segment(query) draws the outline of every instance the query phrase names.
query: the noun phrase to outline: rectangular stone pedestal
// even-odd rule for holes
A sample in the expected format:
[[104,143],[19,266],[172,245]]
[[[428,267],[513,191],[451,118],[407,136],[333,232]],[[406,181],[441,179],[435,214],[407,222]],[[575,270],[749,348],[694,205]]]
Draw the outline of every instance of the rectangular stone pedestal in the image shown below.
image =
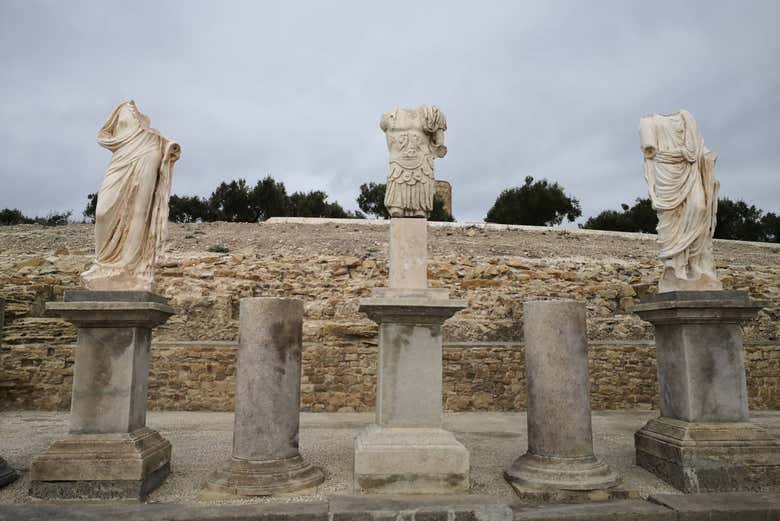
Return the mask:
[[[0,488],[16,480],[18,476],[14,469],[10,467],[2,457],[0,457]],[[0,297],[0,346],[2,343],[3,330],[4,322],[4,316],[5,300]]]
[[146,411],[149,364],[152,328],[163,323],[174,313],[162,296],[140,291],[66,291],[63,302],[47,303],[47,309],[75,325],[79,332],[76,346],[69,436],[55,443],[32,463],[30,493],[34,496],[47,499],[110,499],[119,498],[142,499],[152,490],[161,484],[170,471],[171,445],[155,431],[146,427]]
[[718,423],[693,423],[661,417],[650,421],[635,434],[636,460],[638,465],[650,471],[684,492],[691,493],[741,490],[746,491],[767,491],[780,488],[780,441],[772,437],[765,429],[748,422]]
[[467,493],[469,485],[469,452],[449,431],[438,428],[389,428],[372,425],[356,437],[354,459],[355,492],[378,494],[436,494]]
[[50,499],[118,499],[123,498],[142,499],[161,484],[170,472],[171,444],[153,429],[143,428],[126,434],[75,434],[54,443],[44,454],[33,461],[31,468],[31,483],[30,492],[33,496]]
[[0,458],[0,488],[11,483],[17,479],[18,475],[14,469],[9,466],[3,458]]
[[445,320],[464,307],[464,302],[448,300],[446,292],[416,288],[390,288],[375,293],[375,298],[362,300],[360,309],[379,324],[380,347],[377,365],[377,393],[376,422],[356,437],[354,447],[354,484],[356,492],[376,494],[430,494],[465,493],[469,486],[469,455],[467,449],[449,432],[442,429],[442,345],[441,328]]
[[780,485],[780,442],[760,427],[749,422],[742,338],[742,325],[756,315],[764,303],[750,299],[744,291],[674,291],[646,298],[634,310],[642,319],[654,323],[661,417],[653,420],[635,434],[636,460],[638,464],[684,492],[713,492],[770,490]]

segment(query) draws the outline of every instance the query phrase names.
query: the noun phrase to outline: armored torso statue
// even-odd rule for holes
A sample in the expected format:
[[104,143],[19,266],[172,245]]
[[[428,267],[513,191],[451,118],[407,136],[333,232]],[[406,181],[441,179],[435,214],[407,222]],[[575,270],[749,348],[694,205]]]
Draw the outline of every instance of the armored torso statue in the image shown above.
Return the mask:
[[394,109],[383,114],[379,127],[385,132],[389,153],[389,169],[384,203],[392,217],[427,217],[433,209],[433,200],[435,191],[434,180],[434,157],[443,158],[447,151],[444,141],[444,132],[447,128],[444,115],[436,106],[423,106],[413,109]]

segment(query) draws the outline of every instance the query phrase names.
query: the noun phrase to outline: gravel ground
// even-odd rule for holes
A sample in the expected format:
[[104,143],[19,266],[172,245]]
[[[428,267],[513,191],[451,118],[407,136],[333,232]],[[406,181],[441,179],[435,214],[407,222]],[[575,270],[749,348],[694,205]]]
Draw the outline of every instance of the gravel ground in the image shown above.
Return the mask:
[[[229,413],[175,412],[151,412],[148,418],[148,425],[160,431],[174,445],[173,472],[162,486],[150,496],[149,502],[197,503],[203,486],[210,473],[224,464],[231,452],[233,414]],[[446,415],[445,424],[471,452],[471,493],[513,498],[513,493],[502,477],[503,468],[526,449],[525,415],[520,413],[460,413]],[[348,495],[352,493],[352,440],[356,433],[374,419],[372,414],[350,413],[302,413],[300,443],[302,455],[310,462],[324,469],[328,478],[313,497],[253,498],[242,500],[220,500],[219,503],[244,503],[310,501],[333,495]],[[0,491],[0,503],[19,503],[33,501],[26,493],[29,483],[29,468],[32,458],[45,450],[50,443],[66,434],[68,414],[57,412],[19,411],[0,413],[1,453],[10,464],[22,472],[21,479]],[[636,491],[643,497],[656,493],[679,493],[633,463],[633,434],[656,412],[593,412],[594,443],[597,456],[615,468],[623,477],[622,488]],[[780,411],[754,412],[754,420],[780,437]]]

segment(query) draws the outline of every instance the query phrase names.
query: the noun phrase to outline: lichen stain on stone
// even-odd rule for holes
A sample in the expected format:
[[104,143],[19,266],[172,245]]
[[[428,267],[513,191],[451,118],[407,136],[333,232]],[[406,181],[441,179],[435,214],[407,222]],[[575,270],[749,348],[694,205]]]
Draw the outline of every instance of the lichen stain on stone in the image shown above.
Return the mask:
[[288,320],[276,320],[270,325],[269,329],[271,340],[271,346],[274,350],[277,358],[280,362],[284,362],[290,355],[300,357],[300,350],[301,342],[300,327],[296,327],[297,324]]

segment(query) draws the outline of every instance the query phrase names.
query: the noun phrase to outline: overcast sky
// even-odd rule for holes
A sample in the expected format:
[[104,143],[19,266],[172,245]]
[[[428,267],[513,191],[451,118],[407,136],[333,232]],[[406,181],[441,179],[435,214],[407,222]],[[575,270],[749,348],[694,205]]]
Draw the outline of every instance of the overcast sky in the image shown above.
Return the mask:
[[698,119],[706,144],[719,155],[716,171],[723,196],[743,199],[768,211],[780,211],[780,130],[780,2],[547,1],[311,1],[196,2],[175,1],[89,2],[0,0],[0,207],[17,207],[30,215],[71,209],[79,218],[89,192],[97,191],[111,154],[94,141],[97,131],[117,103],[132,98],[160,131],[182,144],[182,156],[175,169],[173,191],[180,195],[208,195],[220,181],[243,177],[252,183],[269,173],[292,191],[322,189],[345,207],[353,210],[360,183],[385,180],[387,151],[378,123],[381,113],[396,106],[438,105],[446,115],[448,155],[436,161],[436,177],[453,183],[454,215],[460,221],[481,221],[502,188],[520,185],[526,175],[557,181],[581,201],[584,217],[646,195],[637,129],[642,114],[687,109]]

